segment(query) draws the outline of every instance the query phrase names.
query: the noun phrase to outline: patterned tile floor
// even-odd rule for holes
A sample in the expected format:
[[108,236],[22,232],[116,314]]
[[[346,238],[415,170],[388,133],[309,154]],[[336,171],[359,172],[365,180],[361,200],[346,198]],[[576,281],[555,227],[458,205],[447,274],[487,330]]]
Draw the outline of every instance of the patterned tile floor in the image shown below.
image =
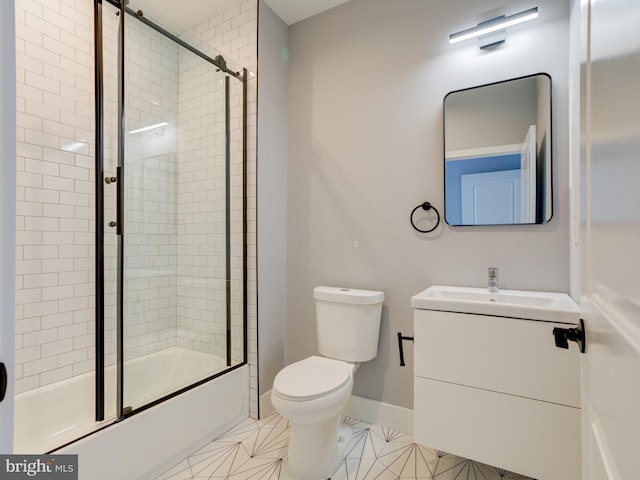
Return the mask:
[[[493,480],[512,479],[530,480],[522,476],[415,444],[412,436],[395,430],[346,418],[345,422],[352,428],[354,434],[345,459],[331,476],[331,480],[394,480],[398,479],[443,480]],[[260,420],[248,419],[228,431],[168,471],[156,480],[292,480],[286,470],[286,461],[289,432],[288,421],[276,413]]]

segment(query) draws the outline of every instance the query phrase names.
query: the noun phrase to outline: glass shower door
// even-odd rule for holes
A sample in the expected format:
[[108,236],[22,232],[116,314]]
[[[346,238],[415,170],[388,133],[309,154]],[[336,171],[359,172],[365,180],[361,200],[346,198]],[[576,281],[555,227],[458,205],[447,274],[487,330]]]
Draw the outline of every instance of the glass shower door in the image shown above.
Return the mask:
[[124,222],[121,229],[122,365],[122,416],[208,378],[243,360],[233,360],[231,352],[231,198],[230,191],[231,149],[230,81],[238,82],[211,63],[140,21],[125,21],[124,90],[124,150],[120,167],[121,208]]
[[[18,44],[16,165],[16,209],[15,315],[6,318],[16,339],[7,341],[1,328],[0,342],[16,355],[12,366],[8,362],[9,391],[1,406],[13,401],[14,437],[0,428],[0,436],[20,454],[47,453],[114,423],[122,417],[246,363],[244,213],[244,130],[246,123],[246,71],[240,74],[225,69],[222,57],[211,58],[146,20],[141,14],[116,0],[77,0],[73,2],[43,2],[39,0],[17,0],[10,10]],[[48,31],[58,31],[61,18],[69,42],[44,44],[40,30],[29,25],[34,18]],[[46,3],[48,16],[35,15]]]

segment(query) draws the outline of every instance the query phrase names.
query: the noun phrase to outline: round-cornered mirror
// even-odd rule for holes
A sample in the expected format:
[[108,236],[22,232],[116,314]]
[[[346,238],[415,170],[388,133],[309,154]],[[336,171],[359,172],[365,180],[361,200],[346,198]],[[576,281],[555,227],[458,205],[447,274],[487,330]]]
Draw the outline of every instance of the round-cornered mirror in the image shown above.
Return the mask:
[[454,226],[481,225],[531,224],[547,223],[551,218],[553,210],[552,191],[551,128],[551,76],[541,73],[451,92],[446,95],[444,101],[444,137],[445,219],[448,224]]

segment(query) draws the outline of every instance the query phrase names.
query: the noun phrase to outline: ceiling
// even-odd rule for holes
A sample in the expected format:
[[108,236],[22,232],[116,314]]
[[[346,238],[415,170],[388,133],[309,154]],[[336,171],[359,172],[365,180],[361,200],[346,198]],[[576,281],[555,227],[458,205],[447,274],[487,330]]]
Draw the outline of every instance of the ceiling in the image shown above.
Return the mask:
[[[234,6],[243,3],[243,0],[185,0],[181,1],[171,0],[130,0],[129,6],[135,10],[142,10],[145,16],[174,33],[179,33],[201,23],[206,19],[212,18],[217,14]],[[350,0],[263,0],[288,26],[292,24],[344,3]]]
[[348,0],[264,0],[267,5],[288,25],[292,24],[347,2]]

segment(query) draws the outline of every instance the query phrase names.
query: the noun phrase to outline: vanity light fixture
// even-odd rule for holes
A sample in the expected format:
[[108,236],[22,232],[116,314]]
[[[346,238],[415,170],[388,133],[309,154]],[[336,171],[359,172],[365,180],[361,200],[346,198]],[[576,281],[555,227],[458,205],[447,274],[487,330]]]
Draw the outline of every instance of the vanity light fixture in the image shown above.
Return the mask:
[[151,130],[163,127],[164,126],[168,125],[168,122],[163,122],[156,124],[134,130],[129,131],[130,134],[140,133],[142,132]]
[[493,34],[498,34],[508,27],[532,20],[538,17],[538,7],[534,7],[527,10],[508,16],[503,15],[478,24],[477,26],[458,32],[449,35],[449,43],[452,44],[478,37],[483,37],[487,36],[488,41],[481,43],[480,48],[486,48],[504,42],[504,37],[496,39]]

